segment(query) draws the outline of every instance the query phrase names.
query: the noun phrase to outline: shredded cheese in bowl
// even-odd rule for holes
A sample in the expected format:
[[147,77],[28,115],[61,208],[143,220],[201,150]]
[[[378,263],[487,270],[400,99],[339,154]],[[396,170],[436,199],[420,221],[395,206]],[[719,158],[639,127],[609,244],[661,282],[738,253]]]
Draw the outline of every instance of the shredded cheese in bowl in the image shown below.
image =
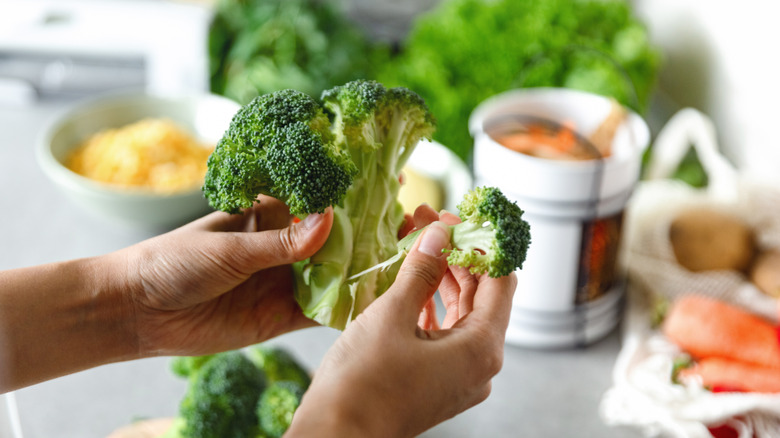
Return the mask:
[[213,150],[213,146],[205,145],[170,120],[149,118],[115,129],[110,129],[98,132],[73,151],[66,161],[66,166],[73,171],[90,179],[122,187],[146,189],[156,193],[173,193],[194,189],[201,185],[207,170],[207,160]]

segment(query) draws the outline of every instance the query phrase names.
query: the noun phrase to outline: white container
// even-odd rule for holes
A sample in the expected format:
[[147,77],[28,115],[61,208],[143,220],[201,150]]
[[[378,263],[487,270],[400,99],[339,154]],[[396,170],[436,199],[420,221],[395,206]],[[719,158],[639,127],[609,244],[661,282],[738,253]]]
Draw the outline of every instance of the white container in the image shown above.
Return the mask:
[[530,116],[573,125],[577,133],[586,137],[600,125],[612,108],[611,100],[597,95],[568,89],[536,88],[510,91],[496,96],[480,104],[471,115],[470,130],[475,140],[474,164],[475,186],[497,186],[525,211],[524,218],[530,223],[532,240],[523,269],[517,272],[518,281],[507,338],[508,343],[524,346],[552,348],[583,346],[601,338],[612,330],[620,320],[624,291],[624,278],[618,266],[618,256],[624,207],[638,180],[642,154],[649,142],[649,131],[643,119],[631,112],[616,130],[612,144],[612,153],[608,158],[579,161],[563,161],[540,158],[516,152],[497,143],[488,133],[495,122],[512,115]]

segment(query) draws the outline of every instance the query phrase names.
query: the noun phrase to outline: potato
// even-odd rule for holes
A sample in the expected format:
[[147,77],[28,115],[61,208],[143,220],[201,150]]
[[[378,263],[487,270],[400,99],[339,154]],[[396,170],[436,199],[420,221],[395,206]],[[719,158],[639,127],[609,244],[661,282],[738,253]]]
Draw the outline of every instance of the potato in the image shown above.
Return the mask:
[[760,253],[756,258],[751,268],[750,275],[750,279],[758,289],[768,295],[776,298],[780,298],[780,250],[768,250]]
[[669,235],[674,254],[679,264],[692,271],[723,270],[731,270],[747,272],[756,253],[756,241],[753,230],[740,219],[726,212],[712,208],[697,207],[684,210],[675,217],[670,226]]

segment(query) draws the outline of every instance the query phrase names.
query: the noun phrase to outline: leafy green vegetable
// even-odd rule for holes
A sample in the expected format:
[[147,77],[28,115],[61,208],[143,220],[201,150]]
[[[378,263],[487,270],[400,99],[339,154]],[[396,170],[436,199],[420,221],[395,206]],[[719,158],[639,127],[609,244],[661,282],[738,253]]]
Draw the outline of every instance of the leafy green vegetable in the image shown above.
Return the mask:
[[302,388],[307,388],[311,382],[311,378],[307,370],[303,368],[291,354],[286,350],[280,347],[275,347],[264,345],[260,345],[247,349],[246,353],[249,359],[259,368],[263,370],[270,384],[281,381],[290,381],[295,383]]
[[326,0],[221,0],[217,3],[215,14],[209,30],[208,46],[212,91],[229,97],[243,104],[260,95],[288,88],[296,89],[311,95],[317,95],[324,89],[354,79],[372,76],[372,65],[386,52],[383,46],[370,40],[362,30],[345,15],[335,2]]
[[330,122],[318,102],[305,94],[294,90],[283,90],[255,98],[239,110],[208,160],[208,169],[203,189],[208,200],[214,208],[233,213],[251,206],[261,193],[280,199],[288,205],[292,214],[305,214],[324,211],[328,206],[338,203],[352,182],[357,169],[350,159],[347,150],[337,142],[330,130]]
[[261,344],[242,350],[237,350],[204,356],[174,358],[170,366],[173,373],[188,380],[188,388],[180,403],[180,414],[162,437],[166,438],[206,438],[240,437],[255,438],[280,437],[288,427],[293,415],[311,381],[307,372],[299,362],[284,348]]
[[467,127],[468,118],[475,107],[486,98],[512,88],[549,86],[574,88],[613,97],[620,102],[640,112],[645,112],[655,84],[660,58],[656,49],[651,46],[646,29],[633,15],[628,2],[619,0],[444,0],[433,10],[418,17],[402,45],[400,54],[383,65],[377,74],[377,79],[389,85],[402,85],[413,89],[427,101],[440,122],[436,138],[468,162],[472,143]]
[[267,385],[265,377],[252,362],[239,352],[235,351],[217,355],[205,363],[191,380],[188,391],[180,405],[180,415],[184,420],[185,424],[181,431],[182,436],[190,438],[203,438],[240,437],[254,438],[257,433],[257,419],[254,412],[261,394]]
[[280,438],[289,427],[292,421],[295,412],[299,406],[305,390],[300,384],[290,381],[277,381],[269,386],[262,394],[257,407],[257,414],[261,430],[268,438]]

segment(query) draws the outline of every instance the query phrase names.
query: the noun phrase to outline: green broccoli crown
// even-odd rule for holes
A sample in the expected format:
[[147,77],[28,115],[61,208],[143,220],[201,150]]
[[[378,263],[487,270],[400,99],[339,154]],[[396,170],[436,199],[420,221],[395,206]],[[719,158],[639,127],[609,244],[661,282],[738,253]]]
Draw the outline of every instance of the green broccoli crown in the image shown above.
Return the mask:
[[531,241],[530,226],[522,217],[524,212],[517,204],[507,199],[499,189],[492,187],[478,187],[466,195],[458,206],[462,223],[454,226],[452,239],[454,248],[448,255],[448,264],[470,268],[471,273],[486,273],[495,278],[507,275],[522,267]]
[[186,356],[174,357],[171,363],[171,371],[176,375],[180,377],[187,378],[194,375],[203,365],[216,356],[212,354],[213,355],[193,356]]
[[257,405],[257,415],[260,427],[262,433],[271,438],[278,438],[282,436],[289,427],[292,421],[294,414],[301,402],[305,389],[295,382],[289,381],[279,381],[269,385],[267,389],[263,392]]
[[255,98],[236,113],[228,129],[209,158],[203,190],[212,207],[226,212],[235,213],[252,206],[259,194],[266,194],[281,200],[288,205],[292,214],[301,215],[324,211],[328,206],[338,204],[350,186],[357,170],[347,151],[341,149],[330,130],[330,122],[319,103],[306,94],[293,90],[283,90]]
[[238,351],[234,351],[217,355],[206,362],[192,377],[188,390],[180,405],[180,416],[186,421],[181,435],[191,438],[204,438],[241,437],[254,438],[257,433],[257,418],[255,410],[261,394],[266,387],[266,378],[251,361]]
[[[425,102],[419,95],[404,87],[387,88],[379,82],[371,80],[357,80],[322,92],[322,99],[324,106],[335,115],[335,125],[340,127],[348,143],[352,147],[364,150],[372,150],[390,146],[393,149],[413,148],[421,138],[431,138],[436,128],[436,121]],[[398,148],[395,143],[400,143]]]
[[303,388],[307,388],[311,382],[311,378],[309,374],[288,351],[282,348],[263,345],[258,345],[246,350],[246,353],[248,357],[256,366],[264,371],[269,384],[279,381],[290,381],[294,382]]

